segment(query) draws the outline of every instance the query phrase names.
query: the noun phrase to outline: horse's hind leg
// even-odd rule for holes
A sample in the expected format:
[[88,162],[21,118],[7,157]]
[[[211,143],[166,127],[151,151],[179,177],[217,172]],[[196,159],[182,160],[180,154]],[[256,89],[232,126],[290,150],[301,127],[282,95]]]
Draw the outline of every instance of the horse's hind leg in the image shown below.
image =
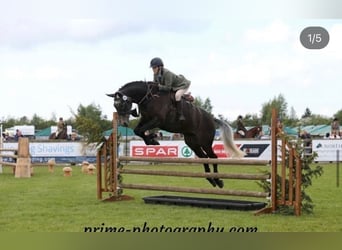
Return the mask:
[[[218,178],[214,178],[215,183],[216,183],[219,188],[223,188],[224,186],[224,184],[223,180],[222,180]],[[218,173],[218,171],[217,164],[213,164],[213,169],[214,173]]]
[[[196,144],[194,140],[191,140],[192,136],[191,138],[187,137],[185,137],[185,141],[188,146],[193,150],[197,157],[202,158],[208,158],[208,157],[204,151],[203,151],[201,147]],[[206,178],[210,184],[214,187],[216,187],[217,183],[214,179],[215,178]],[[208,173],[210,173],[210,169],[209,164],[203,164],[205,172]]]
[[[203,149],[206,153],[209,158],[217,158],[217,156],[214,152],[211,146],[207,146],[209,147],[204,147]],[[223,180],[222,180],[218,178],[213,178],[213,180],[218,187],[223,188],[224,184]],[[213,171],[214,173],[218,173],[218,166],[217,164],[213,164]]]
[[[197,149],[192,148],[192,149],[199,158],[208,158],[208,157],[203,151],[201,148],[195,148]],[[216,187],[217,183],[215,180],[215,178],[208,178],[210,177],[206,178],[210,184],[214,187]],[[203,164],[205,172],[208,173],[210,173],[210,169],[209,164]]]

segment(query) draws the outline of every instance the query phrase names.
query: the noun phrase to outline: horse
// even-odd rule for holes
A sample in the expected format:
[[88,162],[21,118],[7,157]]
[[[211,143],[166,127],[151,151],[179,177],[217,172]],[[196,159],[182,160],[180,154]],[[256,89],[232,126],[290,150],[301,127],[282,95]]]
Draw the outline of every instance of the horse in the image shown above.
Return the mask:
[[[226,151],[233,157],[241,158],[246,154],[235,145],[233,138],[233,133],[229,124],[224,121],[215,118],[203,109],[194,105],[190,102],[182,99],[182,103],[183,113],[185,117],[185,121],[178,121],[175,103],[174,91],[163,92],[159,91],[158,85],[154,82],[138,81],[134,81],[123,85],[116,93],[106,95],[114,98],[114,106],[118,114],[118,123],[122,126],[128,126],[129,118],[131,114],[137,116],[136,110],[132,110],[132,104],[137,103],[141,118],[139,122],[134,129],[134,133],[143,139],[146,145],[159,145],[159,143],[154,135],[145,133],[145,132],[155,128],[163,129],[170,132],[183,134],[185,142],[199,158],[218,158],[213,150],[212,145],[215,135],[216,125],[220,126],[222,133],[222,137]],[[206,178],[212,186],[221,188],[225,185],[222,180],[218,178]],[[211,172],[209,164],[203,164],[206,173]],[[217,164],[213,164],[213,172],[217,174],[218,170]]]
[[56,136],[56,132],[52,133],[49,137],[49,139],[67,139],[68,137],[67,131],[67,127],[68,126],[64,125],[63,130],[59,133],[57,137]]
[[247,131],[245,136],[242,136],[240,133],[236,132],[234,134],[234,139],[241,138],[255,138],[259,136],[261,131],[262,131],[262,127],[258,125],[259,126],[256,126],[248,130]]

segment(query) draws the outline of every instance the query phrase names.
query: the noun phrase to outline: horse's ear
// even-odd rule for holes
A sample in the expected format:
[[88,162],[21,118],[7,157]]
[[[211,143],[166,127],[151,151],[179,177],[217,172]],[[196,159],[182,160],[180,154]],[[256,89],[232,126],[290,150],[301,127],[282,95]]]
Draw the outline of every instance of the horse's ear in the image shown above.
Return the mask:
[[112,94],[106,94],[107,96],[115,98],[118,98],[123,96],[123,94],[119,92],[116,92]]

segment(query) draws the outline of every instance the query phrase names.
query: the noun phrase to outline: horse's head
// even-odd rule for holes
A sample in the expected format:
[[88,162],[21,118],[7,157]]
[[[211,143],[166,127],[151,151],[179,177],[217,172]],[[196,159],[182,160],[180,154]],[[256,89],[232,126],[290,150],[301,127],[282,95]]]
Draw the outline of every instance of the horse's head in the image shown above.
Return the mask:
[[119,125],[128,127],[129,119],[131,112],[132,104],[132,98],[127,96],[122,93],[118,91],[119,92],[117,92],[113,94],[107,94],[107,96],[115,98],[114,99],[114,106],[118,113],[119,117]]
[[119,118],[119,124],[123,126],[128,126],[129,116],[132,115],[138,118],[138,114],[136,110],[131,110],[133,102],[140,106],[149,101],[158,90],[158,86],[152,82],[138,81],[134,81],[128,83],[121,87],[118,91],[113,94],[108,94],[106,95],[114,98],[114,106],[118,112]]
[[255,130],[253,137],[257,137],[262,135],[262,126],[258,125],[254,128],[254,132]]

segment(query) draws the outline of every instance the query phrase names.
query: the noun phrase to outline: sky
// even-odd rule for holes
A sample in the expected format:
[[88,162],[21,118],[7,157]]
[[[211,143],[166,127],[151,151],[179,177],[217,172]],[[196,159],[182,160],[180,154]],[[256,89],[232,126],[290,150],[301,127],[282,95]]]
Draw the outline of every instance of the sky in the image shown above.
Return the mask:
[[[162,57],[166,68],[177,74],[182,74],[191,81],[190,91],[194,97],[210,98],[215,116],[219,114],[232,121],[239,115],[259,114],[263,105],[281,94],[285,97],[289,112],[292,107],[299,118],[308,107],[313,113],[331,117],[342,108],[341,98],[342,26],[342,4],[337,1],[266,1],[235,1],[225,0],[197,1],[166,1],[68,0],[50,1],[0,0],[0,119],[27,117],[31,118],[35,114],[45,119],[56,117],[70,118],[80,104],[85,106],[94,104],[100,107],[103,114],[110,118],[114,110],[113,101],[105,93],[113,93],[126,83],[137,80],[152,80],[153,76],[148,64],[153,57]],[[324,49],[312,50],[303,47],[299,38],[302,31],[309,26],[321,26],[329,32],[329,43]]]

